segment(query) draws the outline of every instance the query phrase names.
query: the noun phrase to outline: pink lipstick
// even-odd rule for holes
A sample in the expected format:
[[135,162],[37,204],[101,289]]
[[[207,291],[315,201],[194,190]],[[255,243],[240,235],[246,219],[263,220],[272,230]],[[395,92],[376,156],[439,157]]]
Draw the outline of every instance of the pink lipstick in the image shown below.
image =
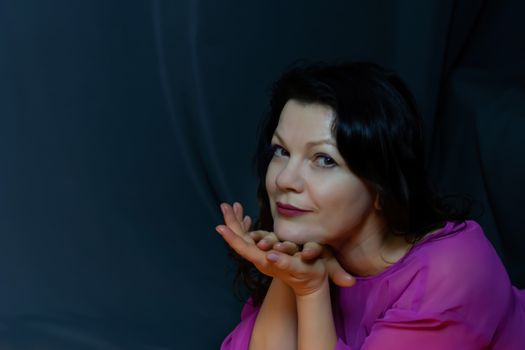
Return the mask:
[[294,217],[306,214],[307,213],[312,211],[310,210],[306,210],[295,207],[291,205],[278,202],[276,204],[277,210],[279,214],[288,217]]

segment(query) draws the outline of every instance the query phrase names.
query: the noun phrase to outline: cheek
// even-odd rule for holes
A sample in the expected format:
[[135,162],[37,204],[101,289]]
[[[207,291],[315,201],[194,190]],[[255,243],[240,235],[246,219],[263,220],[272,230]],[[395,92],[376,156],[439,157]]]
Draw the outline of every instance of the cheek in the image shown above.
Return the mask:
[[268,166],[265,178],[265,184],[268,194],[274,193],[275,189],[275,180],[276,174],[275,167],[273,167],[270,162],[270,165]]
[[373,206],[373,198],[371,193],[362,183],[354,181],[351,182],[347,181],[341,183],[334,181],[331,185],[332,189],[325,188],[325,191],[316,193],[316,199],[321,209],[322,214],[318,223],[326,230],[328,236],[337,236],[349,231],[361,223],[369,214]]
[[266,171],[265,182],[266,188],[269,195],[277,193],[277,179],[282,171],[285,164],[278,159],[275,158],[270,161]]
[[276,180],[277,172],[276,167],[270,164],[268,167],[265,178],[265,182],[266,192],[269,200],[270,208],[271,213],[273,218],[275,218],[275,203],[274,198],[276,194],[276,183],[275,178]]
[[348,190],[348,181],[335,177],[328,179],[322,178],[311,178],[308,184],[308,191],[310,199],[316,207],[324,213],[337,212],[340,207],[349,201],[351,201],[349,197],[353,192]]

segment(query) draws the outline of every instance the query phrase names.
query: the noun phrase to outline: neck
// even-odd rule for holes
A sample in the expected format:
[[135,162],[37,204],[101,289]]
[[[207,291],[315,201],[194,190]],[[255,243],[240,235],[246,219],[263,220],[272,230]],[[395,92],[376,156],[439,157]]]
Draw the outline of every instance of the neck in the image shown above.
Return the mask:
[[382,218],[378,215],[372,215],[353,233],[349,236],[350,238],[338,245],[335,249],[337,258],[342,267],[350,273],[356,276],[372,276],[380,273],[403,257],[407,253],[411,246],[404,237],[396,236],[389,232]]

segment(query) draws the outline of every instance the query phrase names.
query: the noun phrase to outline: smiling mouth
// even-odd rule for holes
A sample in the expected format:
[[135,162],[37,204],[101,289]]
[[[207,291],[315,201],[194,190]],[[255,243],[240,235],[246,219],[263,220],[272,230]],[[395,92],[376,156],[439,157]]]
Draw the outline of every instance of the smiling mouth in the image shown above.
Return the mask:
[[281,215],[287,217],[294,217],[303,215],[308,213],[312,211],[310,210],[306,210],[295,207],[291,205],[278,202],[276,204],[277,212]]

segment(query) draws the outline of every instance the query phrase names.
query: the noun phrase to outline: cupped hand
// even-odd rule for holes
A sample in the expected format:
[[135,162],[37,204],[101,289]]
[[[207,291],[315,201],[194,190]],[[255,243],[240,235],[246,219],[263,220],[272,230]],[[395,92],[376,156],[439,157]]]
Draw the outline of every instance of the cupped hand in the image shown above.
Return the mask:
[[[341,287],[349,287],[355,285],[355,278],[345,271],[341,266],[330,248],[315,242],[306,242],[300,250],[301,254],[301,259],[306,262],[310,261],[314,261],[317,259],[322,259],[326,265],[327,272],[329,277],[333,283]],[[290,255],[294,255],[296,253],[289,253],[297,249],[299,252],[299,248],[295,243],[286,241],[274,244],[273,250]],[[292,244],[295,247],[291,247]]]
[[341,267],[329,249],[313,242],[306,243],[301,251],[294,242],[280,242],[274,233],[263,231],[255,231],[247,232],[252,220],[248,217],[243,217],[243,210],[240,204],[236,202],[233,206],[223,203],[221,207],[226,225],[219,225],[216,229],[227,243],[241,256],[254,264],[259,271],[266,275],[280,279],[291,287],[297,295],[305,295],[313,293],[321,287],[329,277],[336,284],[343,287],[349,287],[355,283],[355,279]]
[[220,225],[215,228],[219,232],[228,245],[237,252],[240,256],[253,263],[260,272],[271,277],[276,277],[276,272],[271,261],[266,258],[267,253],[273,246],[277,240],[274,234],[266,231],[253,231],[249,232],[245,224],[248,220],[243,217],[243,210],[241,205],[236,203],[232,206],[223,202],[220,207],[223,214],[225,225]]

